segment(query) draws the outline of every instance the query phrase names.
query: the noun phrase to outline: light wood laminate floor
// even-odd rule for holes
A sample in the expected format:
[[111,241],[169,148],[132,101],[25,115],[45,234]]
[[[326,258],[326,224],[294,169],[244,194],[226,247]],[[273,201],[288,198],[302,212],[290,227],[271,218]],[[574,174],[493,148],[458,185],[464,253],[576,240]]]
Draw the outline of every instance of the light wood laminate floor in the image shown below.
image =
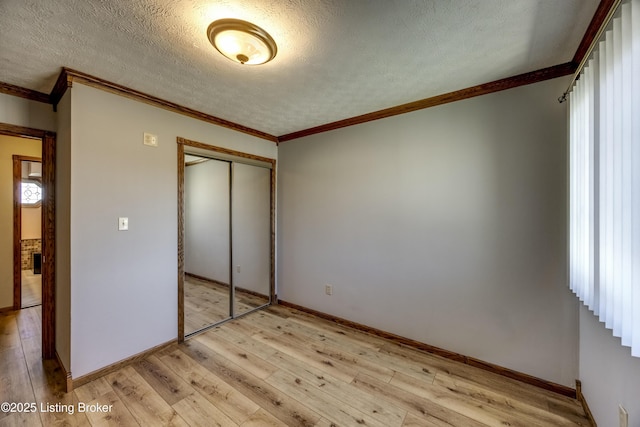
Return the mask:
[[[166,425],[263,427],[268,426],[408,426],[584,426],[589,425],[577,401],[478,369],[434,356],[280,306],[275,306],[223,324],[180,344],[176,344],[67,393],[62,392],[64,380],[54,361],[40,361],[40,307],[0,314],[0,402],[29,402],[74,405],[74,413],[41,412],[30,414],[0,413],[0,425],[137,426],[157,426]],[[84,413],[76,411],[80,403],[112,405],[108,413]]]
[[[200,330],[208,326],[219,322],[229,318],[230,308],[230,294],[228,284],[227,286],[189,276],[185,276],[184,288],[185,296],[184,300],[185,324],[185,334],[189,334]],[[268,298],[255,295],[240,290],[236,290],[235,303],[235,309],[238,314],[245,313],[268,303]]]

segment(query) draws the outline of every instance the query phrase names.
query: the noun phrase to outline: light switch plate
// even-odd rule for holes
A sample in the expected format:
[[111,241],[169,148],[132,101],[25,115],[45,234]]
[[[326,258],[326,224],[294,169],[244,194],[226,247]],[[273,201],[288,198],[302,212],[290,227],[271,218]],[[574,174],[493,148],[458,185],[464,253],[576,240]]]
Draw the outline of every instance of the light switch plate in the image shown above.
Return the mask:
[[144,145],[156,147],[158,146],[158,136],[150,133],[145,132],[143,141]]
[[120,231],[124,231],[128,230],[128,217],[119,217],[118,222],[118,230]]
[[619,426],[622,427],[628,427],[628,413],[624,407],[620,404],[619,407]]

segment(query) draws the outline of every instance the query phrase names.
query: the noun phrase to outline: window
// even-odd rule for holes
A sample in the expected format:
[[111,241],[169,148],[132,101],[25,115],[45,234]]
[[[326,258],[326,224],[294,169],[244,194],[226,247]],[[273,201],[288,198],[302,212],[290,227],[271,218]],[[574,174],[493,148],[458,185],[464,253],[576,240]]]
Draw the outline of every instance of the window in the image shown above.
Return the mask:
[[622,345],[630,347],[632,356],[640,357],[640,0],[630,0],[623,3],[587,62],[570,96],[570,163],[569,286],[584,303],[622,341]]
[[42,189],[39,183],[31,181],[23,181],[21,184],[21,204],[24,206],[37,206],[41,203],[42,195]]

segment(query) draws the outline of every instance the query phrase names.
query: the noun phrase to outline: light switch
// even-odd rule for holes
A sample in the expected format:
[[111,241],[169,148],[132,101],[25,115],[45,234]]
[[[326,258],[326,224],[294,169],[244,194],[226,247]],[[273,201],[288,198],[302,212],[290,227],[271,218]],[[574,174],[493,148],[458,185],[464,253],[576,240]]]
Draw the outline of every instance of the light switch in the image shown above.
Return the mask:
[[128,230],[128,217],[120,217],[118,221],[118,229],[119,231],[123,231]]

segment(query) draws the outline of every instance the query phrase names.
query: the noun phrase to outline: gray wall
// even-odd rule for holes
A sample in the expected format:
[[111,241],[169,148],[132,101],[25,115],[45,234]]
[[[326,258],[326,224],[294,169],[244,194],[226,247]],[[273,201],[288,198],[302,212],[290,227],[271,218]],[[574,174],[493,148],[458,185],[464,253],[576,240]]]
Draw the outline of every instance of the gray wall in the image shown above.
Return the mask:
[[[277,158],[277,146],[273,143],[196,120],[79,84],[75,84],[71,90],[70,241],[71,335],[71,371],[75,378],[176,338],[177,333],[177,136],[266,157]],[[159,146],[154,148],[142,145],[144,132],[151,132],[159,136]],[[117,231],[118,217],[129,217],[129,231]]]
[[266,296],[270,295],[271,238],[270,223],[270,170],[263,167],[239,163],[235,163],[233,174],[233,257],[234,264],[233,275],[234,286],[256,292]]
[[57,122],[55,194],[56,198],[56,267],[55,271],[56,279],[55,305],[56,317],[56,350],[67,372],[71,372],[71,339],[71,267],[70,250],[71,228],[71,160],[71,94],[68,90],[58,104]]
[[209,160],[185,168],[185,239],[184,243],[185,259],[185,272],[221,282],[226,284],[230,284],[230,256],[229,249],[230,229],[229,225],[230,201],[229,188],[230,164],[224,161]]
[[[556,101],[569,82],[561,78],[287,142],[279,146],[279,295],[281,299],[573,387],[577,372],[577,302],[566,286],[566,107]],[[333,296],[324,295],[324,284],[333,284]]]
[[52,105],[33,101],[22,98],[0,93],[0,123],[4,123],[44,130],[56,131],[56,114],[54,113]]
[[611,330],[606,329],[602,323],[584,305],[580,309],[579,375],[583,388],[583,392],[596,421],[599,427],[619,427],[618,408],[620,404],[629,412],[629,427],[640,427],[640,358],[631,357],[630,348],[622,346],[620,338],[613,337]]

